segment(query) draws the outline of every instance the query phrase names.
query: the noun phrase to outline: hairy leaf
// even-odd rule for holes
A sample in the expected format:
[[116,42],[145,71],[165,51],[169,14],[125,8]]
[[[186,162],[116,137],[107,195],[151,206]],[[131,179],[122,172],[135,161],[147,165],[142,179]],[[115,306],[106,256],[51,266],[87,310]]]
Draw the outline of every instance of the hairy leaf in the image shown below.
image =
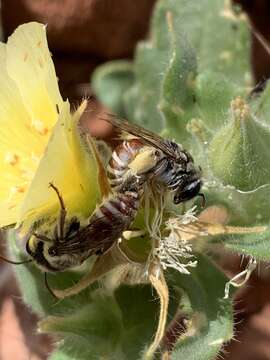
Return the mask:
[[183,358],[187,360],[203,360],[214,359],[219,353],[224,343],[232,338],[233,334],[233,324],[232,301],[229,299],[224,300],[224,291],[227,280],[223,273],[214,266],[206,257],[198,256],[198,267],[191,271],[191,275],[185,275],[175,272],[172,276],[172,283],[183,290],[189,298],[183,297],[185,309],[188,307],[187,300],[191,309],[189,312],[190,322],[188,325],[187,333],[180,336],[172,354],[172,359],[175,360]]

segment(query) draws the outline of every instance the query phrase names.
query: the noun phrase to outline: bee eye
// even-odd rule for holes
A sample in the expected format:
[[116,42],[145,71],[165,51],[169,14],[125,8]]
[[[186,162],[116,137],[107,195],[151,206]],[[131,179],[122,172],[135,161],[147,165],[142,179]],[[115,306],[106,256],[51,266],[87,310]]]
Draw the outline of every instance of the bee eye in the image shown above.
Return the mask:
[[178,204],[181,202],[187,201],[190,200],[196,196],[197,196],[200,190],[201,186],[201,182],[199,179],[187,184],[184,188],[182,188],[180,192],[177,192],[174,196],[173,200],[174,204]]
[[53,247],[52,247],[48,249],[48,254],[51,256],[56,256],[57,254],[57,252],[55,248]]

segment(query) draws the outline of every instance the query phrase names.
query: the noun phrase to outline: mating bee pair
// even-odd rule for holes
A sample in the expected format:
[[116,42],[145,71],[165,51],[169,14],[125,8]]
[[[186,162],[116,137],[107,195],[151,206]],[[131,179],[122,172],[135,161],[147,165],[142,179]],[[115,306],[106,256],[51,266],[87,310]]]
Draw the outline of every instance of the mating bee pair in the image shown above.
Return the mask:
[[[54,233],[54,237],[50,238],[35,231],[27,242],[26,251],[39,267],[48,272],[62,271],[79,265],[93,254],[99,255],[111,248],[114,244],[131,225],[138,211],[145,187],[148,184],[164,191],[173,192],[173,202],[177,204],[189,200],[198,195],[201,187],[201,169],[195,167],[193,159],[190,154],[179,145],[172,141],[164,139],[158,135],[139,127],[111,116],[104,119],[121,131],[123,140],[119,146],[113,152],[107,168],[107,178],[111,188],[110,194],[104,185],[103,200],[91,216],[87,225],[81,226],[79,220],[75,218],[70,220],[67,227],[66,220],[67,212],[62,198],[57,188],[52,184],[50,185],[55,191],[59,199],[60,211],[59,220]],[[101,162],[97,159],[100,166]]]

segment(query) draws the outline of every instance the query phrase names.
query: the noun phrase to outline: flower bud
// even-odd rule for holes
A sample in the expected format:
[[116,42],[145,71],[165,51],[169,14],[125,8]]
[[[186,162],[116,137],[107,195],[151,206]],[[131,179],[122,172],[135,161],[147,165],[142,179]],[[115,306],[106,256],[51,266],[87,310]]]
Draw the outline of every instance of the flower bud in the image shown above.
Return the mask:
[[267,126],[260,122],[255,118],[246,102],[242,98],[238,97],[231,102],[230,117],[228,124],[223,127],[214,137],[209,147],[209,157],[210,165],[214,175],[221,180],[224,185],[230,185],[242,191],[248,191],[253,190],[265,184],[269,183],[270,175],[270,154],[269,150],[270,136],[270,130]]

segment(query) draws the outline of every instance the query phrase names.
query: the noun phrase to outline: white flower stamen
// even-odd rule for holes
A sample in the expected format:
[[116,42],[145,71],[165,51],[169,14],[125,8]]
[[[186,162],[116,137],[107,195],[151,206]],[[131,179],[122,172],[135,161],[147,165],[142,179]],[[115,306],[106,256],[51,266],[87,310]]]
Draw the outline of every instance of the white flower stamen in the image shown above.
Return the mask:
[[154,255],[157,256],[163,269],[172,268],[184,274],[190,274],[189,267],[196,267],[197,263],[192,252],[192,246],[187,240],[182,238],[180,231],[182,230],[183,226],[188,224],[197,220],[195,216],[195,207],[186,212],[185,214],[174,218],[169,219],[166,224],[166,229],[169,230],[169,235],[166,237],[160,239],[160,242],[158,247],[154,249]]

